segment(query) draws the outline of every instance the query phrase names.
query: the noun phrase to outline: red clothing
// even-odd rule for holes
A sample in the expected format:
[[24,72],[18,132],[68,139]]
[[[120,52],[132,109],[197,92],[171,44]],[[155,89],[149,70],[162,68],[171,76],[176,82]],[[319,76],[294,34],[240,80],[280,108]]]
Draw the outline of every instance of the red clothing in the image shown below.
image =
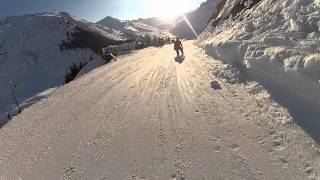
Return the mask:
[[174,50],[178,51],[176,50],[182,50],[183,48],[181,41],[177,40],[176,42],[175,40],[174,46]]

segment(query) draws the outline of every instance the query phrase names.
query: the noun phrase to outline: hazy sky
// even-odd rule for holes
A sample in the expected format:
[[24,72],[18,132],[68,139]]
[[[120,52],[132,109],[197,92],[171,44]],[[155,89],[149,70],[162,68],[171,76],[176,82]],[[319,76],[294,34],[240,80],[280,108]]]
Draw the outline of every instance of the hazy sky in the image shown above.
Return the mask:
[[112,16],[123,20],[130,19],[134,19],[142,17],[165,16],[171,16],[181,11],[186,11],[197,8],[203,0],[0,0],[0,16],[5,16],[27,14],[38,12],[66,11],[81,18],[95,22],[107,16]]

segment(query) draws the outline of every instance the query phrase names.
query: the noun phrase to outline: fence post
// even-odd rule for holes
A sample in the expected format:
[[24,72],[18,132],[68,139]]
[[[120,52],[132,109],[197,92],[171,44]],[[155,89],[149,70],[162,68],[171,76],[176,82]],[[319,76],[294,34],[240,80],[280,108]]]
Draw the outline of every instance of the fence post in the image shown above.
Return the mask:
[[15,101],[16,104],[18,108],[18,112],[21,113],[21,109],[15,94],[14,92],[14,88],[13,85],[14,87],[12,80],[9,80],[9,84],[12,96]]

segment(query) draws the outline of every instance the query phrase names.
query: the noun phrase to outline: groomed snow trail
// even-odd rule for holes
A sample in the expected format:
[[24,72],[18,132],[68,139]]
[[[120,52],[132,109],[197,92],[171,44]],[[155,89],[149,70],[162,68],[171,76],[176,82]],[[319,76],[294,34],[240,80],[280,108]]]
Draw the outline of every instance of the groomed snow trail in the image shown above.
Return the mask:
[[[175,62],[175,55],[171,46],[141,50],[121,58],[116,62],[106,65],[59,89],[48,98],[30,107],[0,130],[0,178],[40,180],[47,179],[119,180],[132,179],[156,180],[183,179],[193,180],[234,179],[318,179],[319,167],[319,156],[313,146],[313,141],[297,126],[291,121],[285,110],[271,101],[259,101],[259,97],[248,93],[244,85],[231,85],[223,83],[211,75],[213,69],[223,65],[206,55],[193,45],[193,41],[184,42],[186,57],[182,63]],[[210,85],[213,80],[220,82],[221,89],[213,90]]]

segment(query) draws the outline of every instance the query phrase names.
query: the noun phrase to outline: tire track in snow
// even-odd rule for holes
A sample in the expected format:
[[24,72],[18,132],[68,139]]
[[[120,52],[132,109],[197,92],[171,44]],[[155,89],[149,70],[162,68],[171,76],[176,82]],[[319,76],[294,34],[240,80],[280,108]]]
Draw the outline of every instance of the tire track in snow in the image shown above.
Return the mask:
[[[131,107],[137,99],[139,99],[138,97],[142,95],[144,90],[146,86],[146,83],[144,82],[147,82],[150,83],[147,81],[144,80],[146,79],[142,78],[139,81],[140,87],[139,85],[137,89],[134,94],[135,95],[127,95],[125,96],[134,97],[129,100],[128,98],[128,103],[129,101],[131,105],[127,107],[126,113],[127,112],[134,107]],[[134,161],[135,163],[133,164],[136,164],[138,162],[136,158]],[[133,154],[129,152],[128,152],[128,154]],[[127,156],[129,157],[133,156],[131,155]],[[135,169],[133,166],[131,169]],[[132,176],[127,176],[130,177],[135,175],[130,175]],[[152,72],[152,71],[153,70],[149,71]],[[146,73],[149,74],[151,73]],[[137,171],[132,171],[135,172]]]

